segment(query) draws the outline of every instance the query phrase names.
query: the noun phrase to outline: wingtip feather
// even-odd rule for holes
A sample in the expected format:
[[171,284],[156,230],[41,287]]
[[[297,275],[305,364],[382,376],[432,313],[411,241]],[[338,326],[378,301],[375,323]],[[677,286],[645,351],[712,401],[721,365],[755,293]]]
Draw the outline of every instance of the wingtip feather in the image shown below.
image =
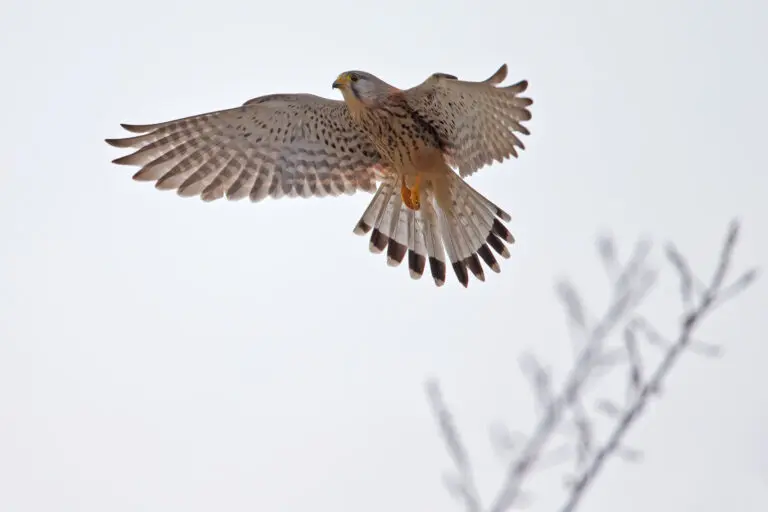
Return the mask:
[[116,158],[112,160],[113,165],[114,164],[121,165],[132,165],[133,161],[133,154],[132,154]]
[[133,133],[139,133],[137,134],[144,133],[150,131],[160,125],[156,124],[140,125],[124,123],[120,123],[121,127],[126,130]]
[[119,148],[122,148],[129,147],[125,142],[126,139],[122,138],[107,138],[109,139],[104,139],[105,142],[111,146]]
[[508,71],[508,67],[506,63],[503,63],[496,72],[489,77],[483,82],[493,85],[497,85],[501,83],[506,79]]
[[513,93],[517,94],[522,93],[526,91],[529,85],[528,79],[524,79],[506,87],[505,89]]

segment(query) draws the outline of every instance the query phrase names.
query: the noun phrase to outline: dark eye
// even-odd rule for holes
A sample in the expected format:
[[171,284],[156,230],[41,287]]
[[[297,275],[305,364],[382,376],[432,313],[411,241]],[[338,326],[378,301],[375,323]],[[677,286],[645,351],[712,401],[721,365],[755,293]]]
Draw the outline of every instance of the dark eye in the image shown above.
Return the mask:
[[350,76],[350,80],[353,82],[357,82],[359,80],[359,76],[356,74],[351,74]]

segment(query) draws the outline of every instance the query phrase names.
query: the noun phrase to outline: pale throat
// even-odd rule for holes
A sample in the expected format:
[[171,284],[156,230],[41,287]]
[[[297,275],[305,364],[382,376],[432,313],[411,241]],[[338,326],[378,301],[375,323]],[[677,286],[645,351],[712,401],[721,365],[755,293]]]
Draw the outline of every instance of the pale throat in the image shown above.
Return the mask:
[[358,98],[351,89],[343,89],[342,94],[344,99],[350,112],[355,119],[358,120],[364,111],[370,108]]

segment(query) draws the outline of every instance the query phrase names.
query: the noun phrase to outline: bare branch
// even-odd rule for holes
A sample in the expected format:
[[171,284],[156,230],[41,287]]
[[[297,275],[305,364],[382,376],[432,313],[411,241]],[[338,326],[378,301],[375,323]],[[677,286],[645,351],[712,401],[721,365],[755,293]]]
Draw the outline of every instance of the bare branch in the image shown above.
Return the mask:
[[728,229],[725,242],[722,247],[718,265],[714,273],[709,286],[707,295],[712,295],[717,294],[722,286],[723,281],[730,266],[733,251],[739,235],[740,227],[739,222],[735,219],[731,221]]
[[446,477],[444,481],[450,493],[455,497],[460,497],[464,502],[468,512],[481,512],[481,506],[478,493],[476,489],[467,453],[456,429],[450,412],[444,403],[438,381],[429,381],[426,386],[427,395],[435,417],[438,422],[443,439],[456,468],[457,473],[456,477]]
[[[665,249],[666,255],[670,262],[674,266],[678,273],[680,281],[680,290],[682,302],[687,311],[694,307],[694,284],[695,278],[687,262],[678,251],[673,244],[668,244]],[[703,284],[699,286],[703,289]]]
[[652,247],[651,243],[646,240],[641,240],[636,243],[635,248],[630,259],[619,276],[615,284],[615,289],[622,290],[629,288],[637,281],[639,276],[645,268],[645,263]]
[[492,447],[496,453],[506,461],[512,455],[518,452],[526,440],[526,436],[520,432],[509,430],[506,425],[498,423],[489,427],[489,437]]
[[597,239],[597,248],[609,279],[614,282],[619,271],[619,266],[617,253],[613,237],[609,235],[603,235]]
[[527,444],[507,469],[505,480],[490,508],[491,512],[503,512],[515,504],[525,477],[536,465],[546,445],[560,423],[564,413],[580,395],[582,388],[588,381],[596,367],[595,362],[601,355],[604,341],[642,302],[652,286],[655,273],[648,270],[645,263],[649,244],[639,242],[632,257],[614,284],[613,299],[603,317],[589,330],[585,345],[578,356],[559,394],[552,400],[552,405],[539,421]]
[[719,357],[722,353],[722,347],[712,344],[700,341],[691,340],[688,347],[690,351],[696,354],[708,357]]
[[624,350],[616,348],[611,350],[604,350],[603,353],[595,358],[594,362],[597,367],[614,367],[621,363],[625,362],[627,359],[627,355]]
[[751,269],[744,273],[732,283],[721,289],[714,301],[712,307],[718,306],[723,303],[727,302],[734,298],[751,285],[758,277],[758,269]]
[[621,416],[623,410],[612,401],[608,400],[600,400],[596,405],[596,409],[600,412],[609,417],[614,418]]
[[630,322],[629,327],[643,334],[648,342],[652,345],[665,349],[671,346],[672,342],[661,335],[651,323],[645,318],[641,316],[637,316]]
[[553,398],[551,387],[551,378],[550,371],[544,368],[533,354],[528,353],[521,356],[520,361],[521,369],[531,382],[539,412],[544,413],[552,406]]
[[587,324],[585,312],[582,301],[574,287],[568,280],[561,280],[557,286],[557,292],[566,312],[568,318],[578,327],[583,331],[587,329]]
[[[629,462],[641,460],[642,452],[624,445],[625,434],[641,415],[649,401],[660,396],[665,379],[684,350],[707,355],[719,355],[720,347],[694,340],[693,335],[704,319],[717,306],[735,297],[755,281],[758,272],[752,269],[729,285],[725,284],[739,230],[738,221],[730,224],[717,265],[708,286],[693,273],[686,259],[670,243],[666,247],[666,254],[680,281],[680,294],[684,312],[678,333],[672,340],[665,337],[638,310],[656,282],[657,271],[647,264],[651,243],[640,240],[625,266],[620,266],[612,237],[598,239],[598,250],[612,282],[611,298],[601,318],[589,319],[580,295],[570,281],[560,280],[556,290],[570,325],[578,330],[580,342],[574,362],[559,389],[553,389],[551,371],[529,353],[520,358],[520,367],[531,382],[540,414],[532,435],[512,434],[505,428],[491,432],[491,442],[498,453],[507,461],[503,482],[488,511],[503,512],[514,506],[519,507],[524,496],[522,487],[533,470],[556,465],[575,452],[577,472],[568,478],[569,494],[563,510],[569,512],[575,509],[610,457],[617,457]],[[436,382],[428,383],[427,391],[446,446],[457,472],[444,478],[450,493],[462,500],[468,512],[481,512],[481,502],[474,484],[469,461]],[[627,368],[627,403],[621,406],[608,398],[596,402],[597,410],[615,424],[605,439],[598,438],[594,420],[582,405],[588,387],[602,375],[615,368]],[[662,361],[651,371],[643,361],[643,341],[663,350]],[[569,427],[565,432],[573,438],[572,442],[554,449],[548,448],[555,432],[563,432],[563,426]],[[607,340],[620,328],[624,343],[618,347],[607,347]]]
[[642,451],[622,446],[617,446],[615,454],[617,456],[626,462],[634,463],[639,462],[643,456]]
[[[571,492],[562,512],[572,512],[580,502],[587,488],[591,484],[610,456],[618,453],[621,448],[620,443],[628,430],[638,418],[653,395],[658,395],[663,381],[685,349],[691,346],[693,333],[707,314],[718,295],[728,271],[738,232],[738,223],[732,222],[721,251],[720,258],[709,287],[705,290],[703,298],[695,308],[686,314],[681,322],[680,331],[676,341],[669,349],[664,358],[645,385],[641,387],[635,400],[627,409],[608,438],[607,442],[598,450],[590,465],[573,484]],[[691,272],[679,270],[688,268],[684,258],[678,255],[676,267],[682,282],[691,280]],[[683,294],[683,302],[687,300]]]
[[642,359],[638,348],[636,335],[632,325],[628,325],[624,331],[624,342],[630,364],[628,391],[635,395],[641,386],[643,381],[643,368]]
[[583,467],[588,461],[592,454],[593,448],[593,428],[591,423],[581,402],[577,398],[571,405],[573,417],[573,421],[578,433],[578,439],[576,449],[576,463],[578,468]]

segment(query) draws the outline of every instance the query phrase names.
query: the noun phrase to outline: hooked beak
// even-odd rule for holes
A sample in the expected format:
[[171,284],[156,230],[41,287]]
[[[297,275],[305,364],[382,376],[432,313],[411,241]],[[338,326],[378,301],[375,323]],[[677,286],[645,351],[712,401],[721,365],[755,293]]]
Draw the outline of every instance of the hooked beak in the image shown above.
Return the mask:
[[333,82],[332,87],[334,89],[340,89],[349,84],[349,78],[346,74],[342,74]]

